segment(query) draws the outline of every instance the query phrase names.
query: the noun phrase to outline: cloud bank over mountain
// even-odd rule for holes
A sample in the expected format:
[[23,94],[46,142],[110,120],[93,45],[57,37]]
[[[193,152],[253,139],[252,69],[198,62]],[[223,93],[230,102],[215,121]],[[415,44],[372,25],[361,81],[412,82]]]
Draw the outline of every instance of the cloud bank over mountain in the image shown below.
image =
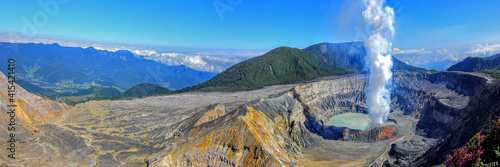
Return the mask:
[[202,71],[213,72],[221,72],[227,68],[237,63],[245,60],[249,58],[264,54],[263,52],[204,52],[182,53],[173,52],[161,53],[150,50],[133,50],[132,52],[137,55],[142,56],[146,59],[155,61],[160,62],[164,64],[171,65],[185,65],[196,70]]
[[112,52],[115,52],[119,50],[127,50],[133,53],[137,56],[150,60],[156,61],[168,65],[184,65],[195,70],[209,72],[221,72],[227,68],[237,63],[248,59],[257,56],[264,54],[266,52],[260,51],[237,51],[233,50],[229,51],[222,50],[202,51],[196,51],[194,48],[192,52],[183,52],[167,51],[162,52],[151,49],[143,49],[132,46],[115,46],[111,44],[105,45],[104,44],[88,43],[68,42],[55,39],[48,39],[40,38],[42,39],[14,38],[4,34],[0,34],[0,41],[15,43],[35,43],[52,44],[56,43],[62,46],[87,48],[92,47],[98,50],[104,50]]
[[454,49],[445,48],[437,49],[427,49],[423,48],[419,49],[410,49],[406,50],[394,47],[392,52],[394,56],[398,58],[404,62],[412,65],[422,67],[427,69],[431,69],[444,70],[448,68],[452,65],[458,62],[463,60],[468,57],[486,57],[494,55],[500,53],[500,43],[494,43],[490,44],[476,44],[469,47]]

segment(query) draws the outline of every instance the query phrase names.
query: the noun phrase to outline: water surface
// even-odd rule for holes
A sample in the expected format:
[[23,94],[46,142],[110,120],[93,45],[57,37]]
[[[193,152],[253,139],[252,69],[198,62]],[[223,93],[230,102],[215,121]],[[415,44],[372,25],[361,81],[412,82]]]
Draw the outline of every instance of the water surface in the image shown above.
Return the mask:
[[364,130],[368,129],[370,120],[369,116],[365,114],[359,113],[346,113],[338,115],[337,115],[331,118],[327,123],[328,125],[338,127],[347,127],[351,129]]

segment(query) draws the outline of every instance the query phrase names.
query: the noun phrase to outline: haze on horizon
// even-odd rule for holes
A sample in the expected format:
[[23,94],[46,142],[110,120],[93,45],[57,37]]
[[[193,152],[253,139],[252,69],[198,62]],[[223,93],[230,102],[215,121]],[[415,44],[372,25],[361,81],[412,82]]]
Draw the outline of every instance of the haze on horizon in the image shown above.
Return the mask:
[[[291,1],[286,3],[275,1],[249,1],[239,0],[235,1],[219,0],[198,2],[176,1],[107,1],[42,0],[30,3],[15,1],[1,1],[0,20],[0,42],[25,42],[58,43],[64,46],[92,47],[113,51],[124,49],[167,64],[176,65],[182,64],[203,71],[221,71],[233,64],[264,53],[276,47],[285,46],[303,48],[316,43],[327,42],[337,43],[364,40],[370,33],[362,19],[361,13],[363,9],[362,0],[324,1],[317,2],[309,1]],[[500,53],[500,24],[495,17],[500,14],[496,8],[500,5],[500,1],[484,1],[480,3],[463,0],[449,2],[425,0],[388,0],[386,4],[394,9],[397,16],[395,26],[398,31],[393,40],[393,52],[394,56],[409,64],[426,68],[442,70],[469,56],[488,56]]]

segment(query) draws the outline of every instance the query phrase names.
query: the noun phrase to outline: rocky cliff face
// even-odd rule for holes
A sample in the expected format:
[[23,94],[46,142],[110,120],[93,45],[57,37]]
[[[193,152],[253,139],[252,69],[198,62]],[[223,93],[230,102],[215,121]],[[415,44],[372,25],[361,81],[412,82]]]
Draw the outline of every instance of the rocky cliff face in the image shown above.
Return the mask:
[[[396,82],[399,89],[395,91],[396,101],[408,98],[408,103],[394,103],[406,105],[395,106],[406,114],[416,116],[413,118],[418,118],[415,125],[405,139],[396,142],[392,144],[388,160],[384,163],[390,166],[428,166],[444,162],[445,156],[453,149],[461,146],[476,133],[486,129],[491,121],[498,117],[500,110],[500,87],[499,83],[488,77],[481,74],[457,72],[445,72],[441,73],[426,75],[417,75],[410,77],[397,77]],[[409,97],[407,92],[412,92]]]
[[[182,166],[335,166],[343,165],[364,166],[393,166],[428,165],[439,164],[450,150],[463,144],[477,132],[487,128],[488,121],[499,115],[500,105],[500,85],[488,77],[470,73],[448,72],[429,74],[400,72],[395,74],[392,96],[392,112],[387,123],[373,127],[367,130],[358,130],[331,126],[325,123],[334,116],[345,113],[366,113],[364,106],[364,91],[367,85],[367,77],[363,75],[352,75],[322,78],[308,83],[274,86],[247,92],[198,92],[120,101],[93,101],[70,108],[54,103],[53,107],[59,106],[59,117],[52,117],[43,123],[31,124],[26,137],[20,138],[20,152],[31,152],[19,155],[17,160],[1,159],[9,165],[31,165],[38,164],[56,166],[78,165],[117,166],[121,165]],[[31,105],[33,110],[44,107],[34,106],[36,102],[25,100],[26,105]],[[46,117],[52,114],[42,113],[40,117]],[[20,96],[29,99],[31,94]],[[8,136],[2,135],[2,139]]]
[[[34,135],[38,131],[39,127],[49,124],[55,125],[60,124],[61,119],[70,107],[64,104],[41,98],[28,92],[18,85],[14,84],[15,89],[13,103],[11,103],[8,91],[8,81],[6,75],[0,74],[0,81],[1,92],[0,103],[0,108],[1,112],[0,117],[0,137],[1,140],[0,145],[0,165],[7,162],[10,165],[17,166],[25,163],[17,163],[22,161],[27,162],[20,157],[40,157],[41,152],[47,152],[43,146],[31,144],[36,143]],[[8,148],[12,145],[5,141],[9,141],[11,132],[15,137],[14,148],[13,152],[16,159],[10,159],[7,155],[12,154]],[[16,113],[7,113],[14,109]],[[14,105],[17,107],[10,107],[7,105]]]

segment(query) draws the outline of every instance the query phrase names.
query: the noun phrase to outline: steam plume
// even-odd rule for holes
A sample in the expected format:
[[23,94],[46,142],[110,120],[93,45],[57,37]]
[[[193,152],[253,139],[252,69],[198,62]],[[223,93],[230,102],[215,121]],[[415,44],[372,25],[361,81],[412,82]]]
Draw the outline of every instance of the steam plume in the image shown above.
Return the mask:
[[389,7],[383,7],[385,0],[364,0],[365,9],[362,14],[365,21],[371,25],[372,31],[370,36],[365,42],[365,46],[367,50],[367,55],[365,59],[365,66],[370,70],[369,83],[366,95],[366,106],[370,112],[371,120],[371,126],[381,124],[387,121],[387,118],[390,112],[391,105],[390,93],[388,85],[392,77],[391,67],[393,66],[391,53],[392,43],[387,38],[394,36],[394,29],[393,24],[395,15],[393,9]]

